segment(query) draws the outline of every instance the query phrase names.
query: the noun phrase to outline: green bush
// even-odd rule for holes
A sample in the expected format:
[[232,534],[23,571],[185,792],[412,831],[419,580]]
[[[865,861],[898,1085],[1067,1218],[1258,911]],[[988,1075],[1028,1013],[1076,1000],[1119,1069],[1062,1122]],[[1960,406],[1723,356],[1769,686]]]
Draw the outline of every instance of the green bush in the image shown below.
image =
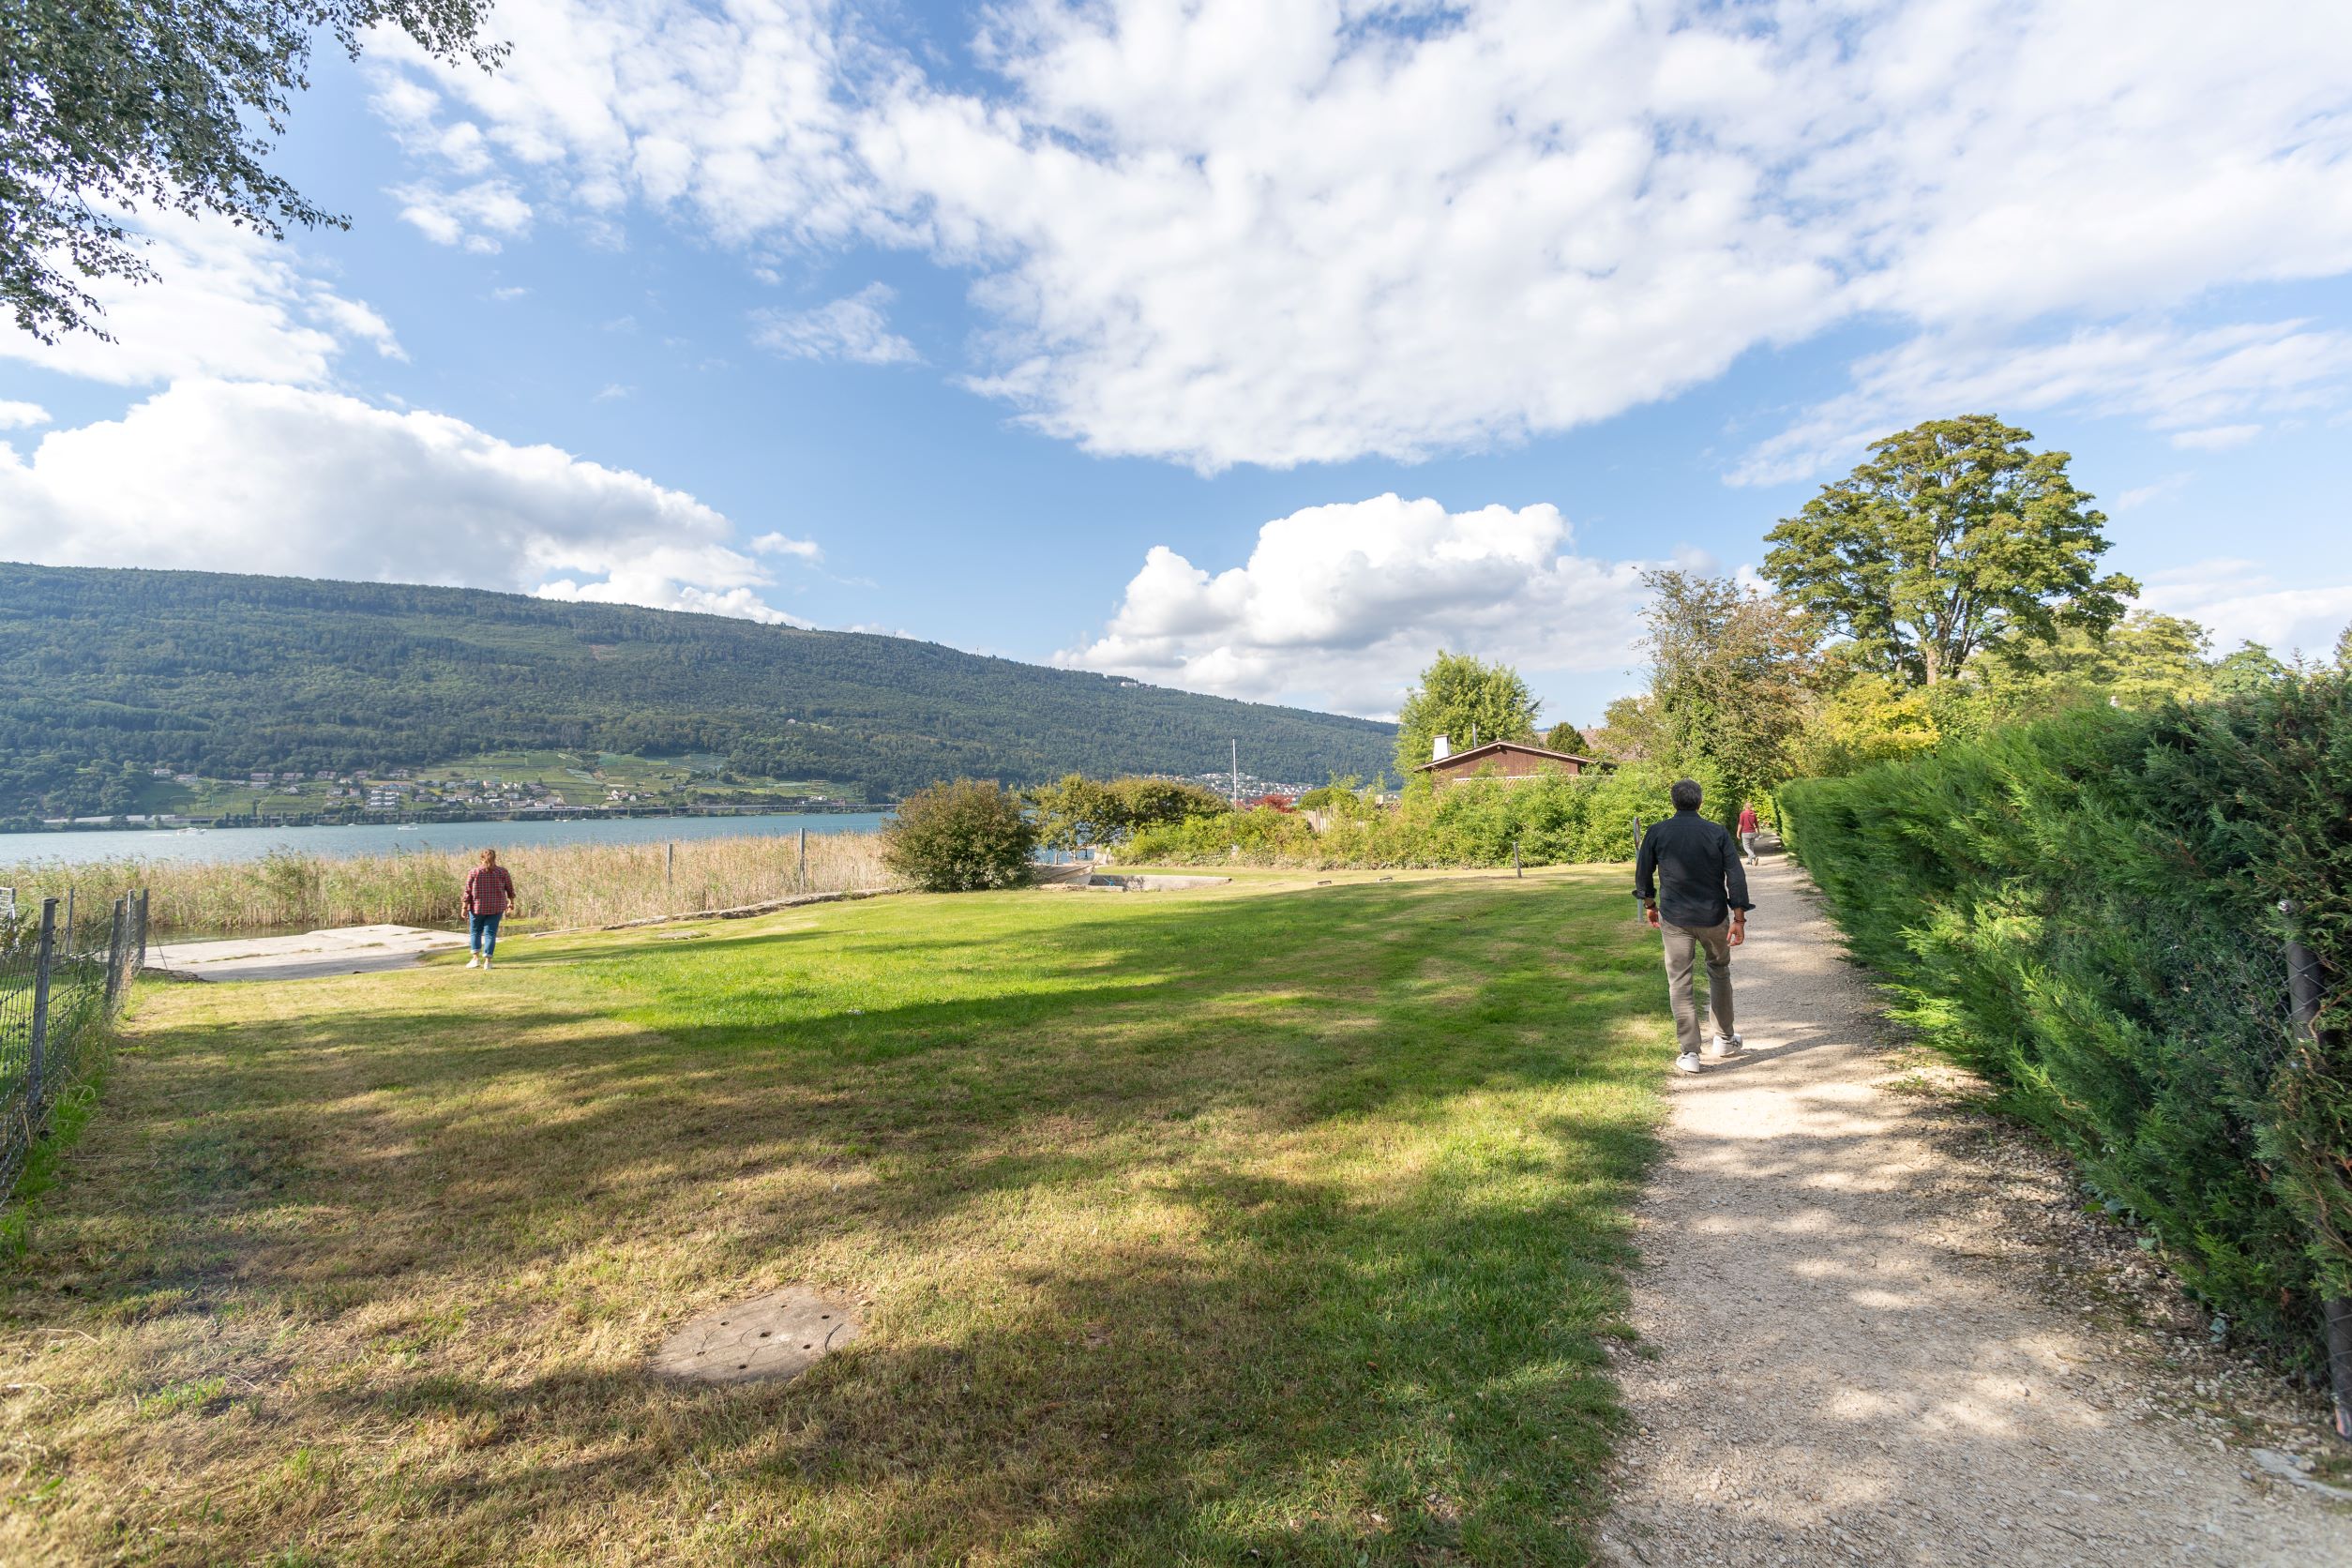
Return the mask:
[[1475,777],[1441,786],[1417,786],[1393,810],[1349,810],[1319,834],[1302,815],[1264,809],[1223,813],[1139,831],[1120,856],[1127,863],[1181,864],[1231,863],[1306,868],[1401,868],[1508,866],[1515,846],[1525,865],[1632,860],[1637,842],[1635,822],[1651,822],[1670,812],[1667,774],[1639,764],[1584,776],[1545,775],[1519,780]]
[[[2109,1207],[2141,1220],[2184,1278],[2215,1307],[2258,1336],[2299,1355],[2315,1344],[2320,1300],[2352,1293],[2352,689],[2335,675],[2285,683],[2254,700],[2140,714],[2088,709],[1836,777],[1792,782],[1780,794],[1792,847],[1824,892],[1855,953],[1891,984],[1906,1019],[2000,1088],[2008,1104],[2066,1146]],[[2327,966],[2326,1045],[2299,1044],[2289,1024],[2280,898],[2300,905],[2295,927]]]
[[1032,858],[1038,843],[1037,828],[1024,815],[1019,799],[992,781],[965,779],[930,786],[907,797],[884,830],[883,859],[889,868],[926,891],[958,892],[1023,885],[1030,880]]

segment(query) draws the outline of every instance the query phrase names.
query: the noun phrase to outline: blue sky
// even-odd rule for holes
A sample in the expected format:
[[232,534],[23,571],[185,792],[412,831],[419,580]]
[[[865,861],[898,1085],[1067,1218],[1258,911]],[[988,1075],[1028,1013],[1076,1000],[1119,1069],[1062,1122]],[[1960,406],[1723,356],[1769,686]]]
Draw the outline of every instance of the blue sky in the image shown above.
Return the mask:
[[1,343],[0,557],[452,582],[862,627],[1245,697],[1380,714],[1440,644],[1519,663],[1556,716],[1586,722],[1630,686],[1641,565],[1756,565],[1762,533],[1885,432],[1929,415],[1990,410],[2062,448],[2110,515],[2111,565],[2143,578],[2150,606],[2200,616],[2218,635],[2321,650],[2352,616],[2352,548],[2338,475],[2352,432],[2352,12],[1962,0],[1885,7],[1156,5],[852,8],[819,0],[507,0],[492,24],[517,50],[497,81],[430,67],[388,44],[357,66],[322,56],[279,164],[354,226],[271,248],[216,226],[157,225],[158,285],[107,294],[119,345]]

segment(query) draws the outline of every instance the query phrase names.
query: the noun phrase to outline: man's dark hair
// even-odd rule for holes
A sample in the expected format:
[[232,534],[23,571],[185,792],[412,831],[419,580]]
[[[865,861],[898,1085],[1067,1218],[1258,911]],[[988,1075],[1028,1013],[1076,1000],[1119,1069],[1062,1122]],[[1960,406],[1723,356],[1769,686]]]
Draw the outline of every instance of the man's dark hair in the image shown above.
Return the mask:
[[1670,800],[1678,811],[1687,811],[1698,809],[1702,800],[1702,787],[1696,781],[1689,778],[1683,778],[1675,782],[1670,789]]

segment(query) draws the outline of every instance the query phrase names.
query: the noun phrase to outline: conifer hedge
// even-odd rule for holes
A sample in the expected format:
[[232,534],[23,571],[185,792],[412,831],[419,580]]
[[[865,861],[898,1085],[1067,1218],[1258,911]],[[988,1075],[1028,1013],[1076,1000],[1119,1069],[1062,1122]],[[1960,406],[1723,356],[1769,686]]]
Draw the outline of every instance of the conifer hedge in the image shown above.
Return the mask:
[[[2333,674],[2283,680],[2256,698],[2142,715],[2088,710],[1838,777],[1796,781],[1780,792],[1790,844],[1825,895],[1853,950],[1898,996],[1901,1014],[1941,1048],[1992,1079],[2010,1105],[2065,1145],[2108,1204],[2135,1217],[2194,1289],[2241,1329],[2303,1359],[2318,1350],[2323,1301],[2352,1297],[2352,680]],[[2291,933],[2317,955],[2324,988],[2318,1036],[2299,1033],[2291,1018],[2284,947]]]

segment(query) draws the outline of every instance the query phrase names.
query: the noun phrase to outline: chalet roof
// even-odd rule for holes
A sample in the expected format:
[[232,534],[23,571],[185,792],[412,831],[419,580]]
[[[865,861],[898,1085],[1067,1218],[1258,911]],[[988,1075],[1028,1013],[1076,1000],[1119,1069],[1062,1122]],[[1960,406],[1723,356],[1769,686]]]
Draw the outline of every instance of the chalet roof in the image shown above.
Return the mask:
[[1571,761],[1585,767],[1597,767],[1603,765],[1600,760],[1558,751],[1531,744],[1513,741],[1498,741],[1486,743],[1420,765],[1413,771],[1425,771],[1458,763],[1467,759],[1481,758],[1506,751]]

